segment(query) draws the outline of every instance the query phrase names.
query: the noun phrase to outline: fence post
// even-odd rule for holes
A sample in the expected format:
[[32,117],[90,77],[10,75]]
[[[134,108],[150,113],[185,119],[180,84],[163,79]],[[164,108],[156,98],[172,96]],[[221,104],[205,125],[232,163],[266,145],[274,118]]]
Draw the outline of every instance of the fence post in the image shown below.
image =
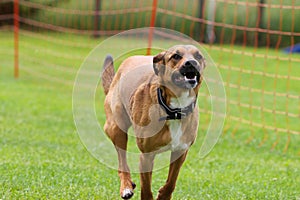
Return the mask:
[[99,31],[99,22],[101,22],[100,13],[99,13],[101,9],[101,0],[96,0],[95,5],[95,9],[94,24],[94,37],[98,37],[100,36]]
[[263,5],[265,4],[265,0],[259,0],[258,6],[257,21],[256,27],[258,28],[257,33],[256,41],[255,42],[255,46],[258,46],[261,42],[261,35],[259,31],[259,29],[262,29],[263,28],[262,24],[263,26],[262,20],[264,8]]
[[197,24],[197,28],[195,30],[195,39],[200,42],[202,42],[203,38],[201,36],[202,29],[204,29],[204,8],[205,0],[199,0],[198,4],[199,6],[198,17],[200,20],[199,24],[198,22]]
[[17,78],[19,77],[19,0],[14,0],[14,77]]
[[206,35],[205,42],[210,44],[214,43],[216,38],[214,30],[215,16],[215,12],[217,4],[216,0],[209,0],[208,9],[208,22],[206,30]]
[[158,0],[153,0],[152,7],[152,11],[150,25],[148,40],[148,46],[147,50],[146,55],[150,55],[151,53],[151,48],[152,44],[153,34],[155,23],[156,17],[157,1]]

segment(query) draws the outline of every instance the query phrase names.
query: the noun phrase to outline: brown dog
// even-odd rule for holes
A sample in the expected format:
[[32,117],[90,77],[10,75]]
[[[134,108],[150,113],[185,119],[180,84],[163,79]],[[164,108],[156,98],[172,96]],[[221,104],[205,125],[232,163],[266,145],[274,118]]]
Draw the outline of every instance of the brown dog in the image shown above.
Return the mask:
[[107,56],[104,65],[104,70],[102,76],[102,82],[106,96],[105,103],[105,110],[107,118],[104,126],[104,130],[115,146],[118,154],[119,165],[120,189],[120,194],[123,199],[128,199],[132,197],[135,186],[131,179],[126,157],[127,141],[128,137],[127,132],[130,126],[132,126],[136,137],[137,144],[141,152],[140,161],[141,200],[153,199],[151,188],[152,171],[154,158],[156,154],[164,151],[171,150],[171,161],[169,171],[168,178],[165,184],[159,191],[157,199],[171,199],[171,195],[174,190],[179,171],[186,157],[189,148],[193,143],[196,137],[198,128],[198,107],[196,106],[197,95],[202,79],[202,73],[205,66],[205,61],[200,51],[195,47],[191,45],[177,45],[155,56],[133,56],[126,59],[120,66],[117,73],[115,75],[112,57]]

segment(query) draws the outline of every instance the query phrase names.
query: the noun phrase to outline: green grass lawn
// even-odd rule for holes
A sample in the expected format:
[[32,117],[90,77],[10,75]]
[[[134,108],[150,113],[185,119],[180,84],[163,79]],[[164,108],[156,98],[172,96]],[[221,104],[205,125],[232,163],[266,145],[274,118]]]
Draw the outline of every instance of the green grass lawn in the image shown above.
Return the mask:
[[[33,35],[26,32],[21,32],[20,39],[20,79],[13,79],[13,34],[3,30],[0,34],[0,166],[0,199],[119,199],[119,183],[117,175],[117,171],[109,168],[92,157],[82,144],[77,134],[73,119],[72,106],[72,98],[73,82],[82,61],[92,48],[101,41],[92,38],[69,35],[58,35],[50,33],[46,35]],[[197,154],[207,127],[204,123],[210,118],[208,114],[203,114],[197,141],[191,149],[187,159],[181,171],[173,197],[174,200],[194,199],[300,199],[300,164],[299,151],[300,137],[292,134],[278,133],[244,124],[236,126],[237,122],[227,119],[224,132],[218,143],[211,153],[204,159],[199,159]],[[214,50],[207,47],[209,53],[217,63],[239,67],[244,66],[249,69],[261,70],[272,73],[278,68],[279,74],[284,75],[291,73],[285,67],[287,63],[268,60],[266,69],[261,65],[265,63],[265,58],[255,60],[258,66],[247,65],[252,59]],[[247,109],[234,106],[229,104],[228,114],[243,118],[248,117],[258,123],[263,117],[262,123],[298,131],[299,119],[289,118],[289,125],[285,123],[286,118],[276,117],[253,110],[251,114],[247,114]],[[272,80],[262,81],[260,76],[254,76],[254,80],[237,72],[220,69],[224,80],[233,83],[239,83],[239,79],[246,80],[242,85],[258,88],[263,84],[267,91],[274,91],[286,92],[286,81],[278,81],[278,85],[274,86]],[[226,87],[228,97],[234,100],[240,99],[245,103],[260,105],[263,97],[264,106],[273,108],[274,100],[273,95],[252,95],[247,91],[239,91]],[[153,189],[155,196],[159,188],[164,184],[168,168],[153,172]],[[288,112],[299,113],[299,101],[289,100]],[[299,77],[299,63],[292,63],[288,62],[287,66],[291,68],[293,76]],[[286,100],[277,97],[275,107],[279,110],[286,110]],[[139,199],[140,190],[139,175],[135,173],[132,178],[138,185],[133,199]],[[292,84],[288,87],[291,94],[299,95],[299,85]],[[291,140],[287,152],[283,152],[289,135]],[[98,106],[100,120],[105,119],[101,113],[101,101]],[[270,55],[285,56],[279,52],[269,51]],[[246,52],[254,52],[252,48],[247,48]],[[261,48],[257,53],[266,53]],[[279,142],[276,146],[272,147],[275,142]],[[206,92],[205,86],[201,92]],[[252,140],[247,140],[253,136]]]

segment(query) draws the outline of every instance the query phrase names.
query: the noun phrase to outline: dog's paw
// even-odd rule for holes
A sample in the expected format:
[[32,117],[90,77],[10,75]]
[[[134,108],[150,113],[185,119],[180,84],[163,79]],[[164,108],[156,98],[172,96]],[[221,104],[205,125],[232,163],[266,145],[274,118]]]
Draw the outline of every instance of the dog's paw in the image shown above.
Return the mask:
[[132,190],[128,188],[127,188],[123,190],[121,195],[122,199],[130,199],[133,195],[134,194]]

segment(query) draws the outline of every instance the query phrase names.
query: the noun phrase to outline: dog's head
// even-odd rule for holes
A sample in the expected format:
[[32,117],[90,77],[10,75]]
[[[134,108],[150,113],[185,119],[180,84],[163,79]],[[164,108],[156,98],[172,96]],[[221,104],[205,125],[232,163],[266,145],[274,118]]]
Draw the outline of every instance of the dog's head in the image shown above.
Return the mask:
[[205,67],[205,61],[203,56],[199,50],[195,46],[191,45],[177,45],[172,47],[166,51],[160,53],[153,58],[153,66],[155,74],[163,80],[164,84],[173,84],[178,87],[184,89],[189,89],[196,88],[201,83],[202,77],[202,73]]

